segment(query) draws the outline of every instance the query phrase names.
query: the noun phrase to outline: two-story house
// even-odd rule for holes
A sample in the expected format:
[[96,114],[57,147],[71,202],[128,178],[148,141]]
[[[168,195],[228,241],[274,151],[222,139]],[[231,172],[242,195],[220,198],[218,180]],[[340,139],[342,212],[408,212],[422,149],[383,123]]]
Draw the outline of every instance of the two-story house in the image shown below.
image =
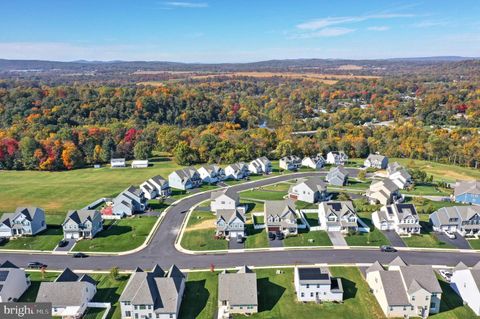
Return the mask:
[[246,266],[244,266],[234,273],[224,271],[218,275],[218,318],[230,318],[230,314],[239,314],[246,315],[253,314],[258,312],[258,303],[257,280],[257,275]]
[[401,198],[399,191],[399,187],[395,183],[389,179],[385,179],[372,182],[366,194],[372,204],[376,204],[387,205],[394,203]]
[[0,265],[0,303],[13,302],[17,301],[25,292],[29,287],[31,283],[29,277],[24,270],[19,268],[8,260],[1,264]]
[[465,304],[468,305],[477,316],[480,316],[480,262],[473,266],[471,269],[461,262],[453,269],[453,273],[450,281],[450,285],[455,292],[460,296]]
[[153,199],[159,197],[166,197],[171,195],[171,189],[167,180],[165,180],[161,175],[156,175],[146,181],[140,185],[140,187],[144,193],[145,199]]
[[174,319],[178,318],[180,308],[185,288],[186,276],[174,265],[166,272],[157,264],[150,272],[144,271],[138,267],[132,275],[131,275],[119,299],[122,319],[141,319],[145,318],[160,319]]
[[316,170],[320,169],[324,166],[326,162],[322,155],[320,154],[315,155],[317,156],[305,156],[302,160],[301,164],[304,168],[305,167],[311,168]]
[[388,267],[386,271],[377,261],[366,270],[366,280],[378,302],[386,317],[404,318],[415,317],[426,317],[430,314],[434,314],[439,312],[442,292],[440,285],[431,266],[421,265],[408,265],[398,256]]
[[72,210],[68,212],[66,217],[62,225],[65,240],[66,239],[77,239],[81,238],[90,239],[103,229],[103,221],[100,212],[96,210]]
[[344,165],[348,160],[348,156],[342,151],[332,151],[327,154],[326,162],[327,164],[336,165]]
[[35,207],[18,207],[14,213],[7,213],[3,214],[0,220],[0,237],[8,238],[26,235],[35,235],[45,230],[47,226],[45,220],[45,213],[43,209]]
[[248,168],[251,174],[270,174],[272,171],[272,165],[270,161],[267,157],[263,156],[256,159],[255,159],[249,163]]
[[113,207],[112,211],[114,215],[126,216],[130,216],[137,212],[142,212],[145,210],[147,203],[144,192],[143,193],[142,189],[134,186],[130,186],[122,192],[115,198],[113,200]]
[[168,176],[169,180],[168,181],[170,187],[182,190],[193,189],[191,188],[196,188],[202,185],[202,180],[199,173],[195,168],[191,167],[180,169],[173,172]]
[[388,158],[385,156],[377,154],[370,154],[364,162],[364,166],[368,168],[386,169],[388,165]]
[[213,164],[209,164],[211,165],[207,165],[201,166],[198,170],[198,171],[203,182],[209,184],[214,184],[221,181],[225,179],[225,173],[223,169],[219,165]]
[[349,175],[348,171],[342,166],[338,166],[336,167],[332,167],[329,171],[326,177],[326,181],[330,184],[334,186],[343,186],[347,184]]
[[298,200],[310,203],[318,203],[316,202],[327,200],[329,196],[327,190],[326,184],[321,178],[314,176],[302,181],[300,181],[296,184],[291,186],[288,193],[289,197],[294,200]]
[[225,171],[225,178],[227,179],[231,179],[238,180],[243,179],[249,176],[249,172],[247,164],[243,162],[239,162],[237,163],[231,164],[226,167],[224,171]]
[[401,189],[405,189],[413,184],[413,181],[411,176],[406,169],[403,168],[398,170],[391,173],[388,173],[388,178]]
[[395,204],[383,206],[380,210],[372,214],[372,220],[376,228],[383,230],[394,230],[400,235],[420,234],[421,230],[421,227],[418,214],[414,205],[409,203],[398,203]]
[[457,232],[463,236],[472,236],[480,234],[480,206],[453,206],[451,207],[444,207],[439,209],[430,215],[430,221],[435,231]]
[[297,300],[301,302],[339,302],[343,301],[343,288],[341,279],[332,277],[328,268],[324,267],[295,267],[294,274],[294,282]]
[[471,181],[457,181],[454,188],[454,197],[456,202],[467,203],[473,204],[480,205],[480,180],[473,180]]
[[231,238],[241,238],[245,237],[245,213],[243,209],[220,209],[216,211],[216,220],[215,224],[216,228],[216,236],[220,237]]
[[232,210],[237,208],[240,204],[240,200],[239,196],[237,192],[230,188],[224,188],[219,190],[211,192],[211,200],[210,205],[211,211],[216,212],[221,209],[228,209]]
[[279,162],[279,166],[281,169],[294,171],[301,167],[301,158],[295,155],[289,155],[291,156],[287,156],[280,158]]
[[321,230],[330,231],[339,231],[343,233],[346,233],[350,231],[358,231],[358,219],[357,214],[353,206],[352,202],[348,201],[330,201],[328,202],[323,202],[319,204],[318,216],[319,220],[319,226]]
[[36,299],[36,303],[43,302],[52,303],[52,316],[62,317],[64,319],[78,319],[82,318],[88,306],[88,304],[93,298],[97,292],[96,281],[86,274],[77,275],[68,268],[67,268],[52,282],[41,282]]
[[297,218],[297,214],[295,210],[293,202],[289,200],[274,200],[270,201],[265,201],[264,206],[264,218],[266,226],[268,232],[282,232],[285,236],[292,235],[296,235],[298,232]]

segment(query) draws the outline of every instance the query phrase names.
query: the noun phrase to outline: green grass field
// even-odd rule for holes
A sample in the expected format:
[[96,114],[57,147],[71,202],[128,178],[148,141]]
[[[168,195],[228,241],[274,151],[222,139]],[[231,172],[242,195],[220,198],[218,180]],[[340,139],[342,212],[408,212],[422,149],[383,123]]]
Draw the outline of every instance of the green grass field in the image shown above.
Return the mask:
[[22,237],[15,239],[10,239],[6,244],[0,245],[0,249],[28,250],[43,250],[50,251],[54,249],[58,243],[63,237],[63,232],[61,227],[57,227],[53,228],[48,228],[43,232],[34,236]]
[[480,250],[480,239],[473,239],[468,241],[470,245],[473,248],[471,249],[475,249]]
[[389,245],[390,243],[388,239],[384,236],[382,232],[374,227],[371,220],[371,213],[358,213],[358,217],[369,226],[371,231],[368,233],[358,233],[346,236],[345,239],[349,246],[374,246]]
[[266,231],[265,229],[254,229],[252,224],[248,224],[246,225],[247,229],[247,238],[245,242],[245,248],[268,248],[269,244],[267,236]]
[[266,200],[282,200],[286,194],[286,192],[271,191],[259,190],[247,190],[249,191],[241,192],[240,194],[240,198],[243,199],[247,199]]
[[316,213],[305,213],[305,217],[307,221],[310,226],[310,227],[314,227],[319,226],[318,214]]
[[186,285],[185,293],[180,310],[179,318],[186,319],[212,319],[217,309],[217,302],[218,284],[217,280],[218,272],[193,272],[188,274]]
[[313,231],[299,230],[298,235],[294,236],[287,237],[283,240],[284,246],[288,247],[301,246],[331,246],[332,244],[329,238],[327,233],[324,231]]
[[439,280],[440,285],[443,292],[442,295],[440,307],[440,313],[433,315],[429,316],[430,318],[441,319],[459,319],[474,318],[478,318],[475,314],[469,307],[464,305],[462,299],[454,291],[447,282],[446,282],[439,276],[437,276]]
[[206,250],[222,250],[228,248],[228,242],[224,239],[215,239],[215,228],[214,223],[216,218],[212,212],[198,211],[193,211],[190,216],[183,234],[181,242],[181,246],[186,249],[195,251]]
[[112,226],[107,227],[96,235],[97,236],[90,240],[79,240],[72,251],[98,252],[116,252],[132,250],[140,246],[146,239],[153,227],[158,217],[146,216],[136,216],[132,218],[127,218],[115,221]]
[[447,196],[451,194],[453,190],[449,189],[439,188],[434,185],[430,184],[420,184],[414,186],[416,187],[412,190],[404,190],[400,191],[404,194],[418,195],[422,195],[427,196],[429,195],[434,196]]
[[396,161],[405,166],[409,168],[415,168],[423,170],[428,174],[433,176],[435,180],[437,180],[449,182],[453,182],[457,180],[465,180],[480,179],[480,170],[476,170],[472,168],[462,167],[453,165],[443,164],[427,161],[396,158],[392,158],[388,161],[392,163]]

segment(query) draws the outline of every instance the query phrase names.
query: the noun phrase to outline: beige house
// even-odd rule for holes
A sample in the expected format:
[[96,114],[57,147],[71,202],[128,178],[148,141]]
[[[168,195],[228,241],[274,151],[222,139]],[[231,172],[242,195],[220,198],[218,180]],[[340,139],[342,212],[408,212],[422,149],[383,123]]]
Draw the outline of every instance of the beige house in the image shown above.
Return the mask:
[[256,313],[258,312],[257,279],[256,274],[246,266],[242,266],[238,272],[234,273],[228,273],[224,271],[219,275],[218,282],[218,296],[219,318],[229,318],[231,314],[242,314],[246,315]]
[[404,318],[415,317],[428,317],[429,314],[439,313],[442,291],[434,272],[431,266],[421,265],[407,265],[399,256],[388,265],[387,271],[377,261],[366,270],[366,280],[384,313],[386,317]]
[[399,192],[399,188],[392,180],[388,179],[376,181],[370,185],[369,189],[366,194],[372,204],[389,205],[396,202],[401,196]]

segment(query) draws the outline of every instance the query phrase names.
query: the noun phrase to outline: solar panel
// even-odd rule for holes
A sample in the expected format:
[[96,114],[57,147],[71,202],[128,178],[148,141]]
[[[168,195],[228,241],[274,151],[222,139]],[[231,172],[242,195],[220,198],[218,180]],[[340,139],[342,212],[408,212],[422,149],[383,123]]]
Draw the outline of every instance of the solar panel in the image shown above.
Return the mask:
[[2,282],[6,280],[8,276],[9,272],[10,271],[0,271],[0,281]]

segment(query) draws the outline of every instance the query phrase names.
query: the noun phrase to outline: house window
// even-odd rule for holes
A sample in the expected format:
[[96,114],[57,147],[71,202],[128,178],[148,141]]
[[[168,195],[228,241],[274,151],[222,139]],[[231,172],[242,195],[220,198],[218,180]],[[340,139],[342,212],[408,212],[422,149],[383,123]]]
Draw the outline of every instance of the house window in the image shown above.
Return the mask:
[[139,314],[135,313],[135,319],[138,319],[138,315]]
[[429,296],[426,296],[425,300],[429,300]]
[[436,303],[433,302],[430,304],[430,308],[436,308]]
[[307,290],[308,289],[310,285],[308,283],[306,286]]
[[146,308],[146,306],[144,305],[140,305],[139,308],[141,310],[145,310]]
[[130,311],[126,311],[125,314],[126,317],[131,317],[131,312]]
[[412,298],[412,301],[415,301],[415,296],[412,296],[411,300]]
[[302,291],[301,296],[302,297],[304,297],[304,293]]
[[312,291],[310,294],[310,297],[313,297],[314,295],[314,293]]

